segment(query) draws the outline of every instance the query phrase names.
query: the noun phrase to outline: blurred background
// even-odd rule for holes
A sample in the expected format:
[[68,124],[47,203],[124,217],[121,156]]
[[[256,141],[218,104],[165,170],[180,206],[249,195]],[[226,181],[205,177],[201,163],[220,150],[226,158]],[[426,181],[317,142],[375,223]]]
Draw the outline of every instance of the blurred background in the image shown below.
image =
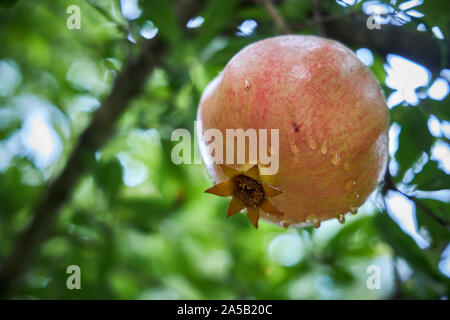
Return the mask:
[[[12,299],[448,299],[450,284],[449,208],[450,196],[450,106],[449,91],[450,69],[449,20],[450,2],[446,0],[377,1],[351,0],[172,1],[104,0],[1,0],[0,5],[0,297]],[[389,180],[385,188],[376,191],[358,212],[342,225],[336,220],[324,222],[320,228],[284,229],[263,222],[255,231],[244,214],[225,220],[228,200],[203,193],[212,184],[203,165],[174,165],[171,160],[171,132],[177,128],[193,129],[198,101],[203,89],[241,48],[255,41],[284,33],[314,34],[336,39],[353,49],[364,64],[370,67],[384,89],[391,115]],[[69,290],[66,284],[70,264],[81,268],[81,290]],[[379,272],[379,287],[368,284],[374,266]]]

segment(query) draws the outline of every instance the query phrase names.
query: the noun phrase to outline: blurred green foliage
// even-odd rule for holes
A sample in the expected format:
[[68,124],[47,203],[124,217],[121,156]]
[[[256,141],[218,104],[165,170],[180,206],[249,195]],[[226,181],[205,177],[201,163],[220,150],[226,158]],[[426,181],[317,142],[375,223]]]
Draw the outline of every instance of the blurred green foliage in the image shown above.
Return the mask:
[[[173,144],[169,137],[174,129],[182,127],[192,131],[199,97],[207,84],[239,49],[257,40],[279,34],[266,10],[250,1],[210,0],[200,14],[205,20],[201,26],[187,31],[179,27],[172,1],[140,1],[141,16],[129,22],[122,16],[120,1],[94,0],[44,0],[39,1],[1,1],[0,12],[0,77],[6,83],[0,83],[0,262],[10,253],[16,238],[31,219],[34,205],[44,194],[47,186],[63,168],[78,138],[88,124],[100,102],[108,93],[127,56],[136,54],[145,40],[140,35],[141,26],[150,19],[171,48],[163,65],[154,70],[142,94],[129,106],[116,125],[117,131],[103,148],[87,159],[89,170],[73,190],[71,199],[64,207],[48,239],[41,247],[32,266],[24,275],[11,298],[54,299],[323,299],[448,298],[450,284],[449,280],[450,258],[445,259],[443,252],[446,247],[449,258],[449,230],[419,208],[411,216],[429,245],[423,248],[385,211],[381,195],[372,197],[356,216],[349,217],[343,226],[336,221],[325,222],[321,228],[282,229],[263,222],[256,232],[243,214],[225,220],[227,200],[203,194],[211,183],[202,165],[175,165],[169,160]],[[448,144],[448,131],[438,136],[431,134],[427,125],[431,114],[449,125],[449,97],[441,101],[425,98],[417,106],[399,105],[391,109],[391,120],[401,127],[395,159],[399,169],[392,179],[406,190],[445,191],[439,198],[427,193],[417,200],[444,220],[449,221],[449,174],[436,159],[429,159],[435,143]],[[426,15],[402,27],[415,28],[420,22],[430,26],[439,25],[445,36],[450,36],[450,26],[444,1],[426,1],[419,9]],[[286,20],[299,22],[311,19],[312,1],[275,1]],[[82,290],[68,290],[66,267],[77,264],[82,270]],[[388,97],[393,90],[385,85],[385,58],[375,54],[372,69]],[[66,7],[74,4],[81,8],[81,30],[68,30]],[[370,264],[381,267],[381,290],[369,290],[366,285]],[[330,0],[325,8],[331,15],[351,10],[360,12],[364,1],[345,8]],[[249,18],[259,22],[256,31],[246,36],[237,34],[237,26]],[[307,27],[300,32],[314,34],[314,27]],[[35,123],[30,116],[34,114],[43,121]],[[47,141],[55,141],[49,152],[46,146]],[[29,126],[34,129],[31,137],[26,131]],[[419,164],[425,153],[427,163]],[[52,129],[38,127],[44,123]],[[414,177],[405,180],[407,172]]]

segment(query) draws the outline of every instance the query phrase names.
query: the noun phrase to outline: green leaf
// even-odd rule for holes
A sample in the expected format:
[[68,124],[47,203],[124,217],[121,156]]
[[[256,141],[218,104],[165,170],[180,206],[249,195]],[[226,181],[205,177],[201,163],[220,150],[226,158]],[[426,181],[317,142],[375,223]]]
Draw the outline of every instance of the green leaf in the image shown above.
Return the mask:
[[149,232],[156,231],[161,222],[162,219],[168,218],[173,209],[171,205],[165,203],[157,199],[120,199],[115,203],[120,221],[142,232],[148,233]]
[[415,175],[413,181],[410,183],[417,185],[417,189],[426,191],[439,190],[443,189],[450,188],[450,175],[445,174],[443,171],[438,168],[438,162],[431,160],[426,163],[426,164],[423,168],[419,173]]
[[[34,203],[34,202],[40,194],[41,187],[32,186],[24,184],[23,179],[24,171],[26,168],[29,176],[31,174],[31,170],[36,170],[34,174],[41,174],[32,165],[28,159],[13,159],[12,165],[7,170],[0,174],[0,217],[1,219],[3,214],[12,216],[25,207],[29,206]],[[24,201],[25,198],[28,201]]]
[[[386,77],[386,71],[384,68],[385,59],[381,57],[378,54],[374,53],[374,62],[372,66],[370,68],[373,73],[382,86],[383,86],[384,82],[384,80]],[[388,94],[385,96],[389,96]]]
[[199,29],[199,33],[197,37],[197,44],[201,47],[205,46],[209,41],[220,33],[222,29],[226,27],[231,20],[231,17],[238,1],[236,0],[229,0],[225,1],[221,0],[213,0],[209,1],[206,9],[202,14],[205,19],[205,21]]
[[429,275],[439,280],[441,277],[435,267],[431,265],[431,264],[425,255],[424,251],[420,249],[412,238],[403,232],[401,228],[390,218],[388,214],[384,212],[375,216],[374,222],[378,229],[382,239],[392,247],[396,256],[403,257],[411,266],[415,271],[419,271]]
[[117,158],[113,158],[113,159],[105,164],[100,163],[96,169],[94,169],[94,175],[99,186],[104,192],[106,197],[110,203],[114,201],[122,184],[122,166]]
[[395,157],[399,164],[398,180],[402,178],[407,169],[411,167],[419,158],[423,152],[428,152],[433,144],[434,139],[429,133],[427,125],[427,119],[423,113],[418,108],[410,107],[400,107],[393,108],[391,115],[393,120],[401,125],[401,131],[399,137],[399,147],[396,153]]
[[424,107],[431,113],[435,115],[440,119],[438,120],[445,121],[443,120],[449,121],[450,119],[450,98],[447,97],[447,98],[441,101],[431,100],[433,99],[427,99],[425,103],[424,102]]
[[[22,124],[20,119],[16,118],[9,118],[4,123],[0,123],[0,140],[3,140],[8,138],[12,133],[20,128]],[[5,115],[1,115],[2,117]]]
[[[416,212],[417,220],[419,227],[425,227],[432,239],[432,247],[438,248],[446,245],[450,240],[450,226],[445,226],[440,223],[421,208],[421,206],[416,206]],[[448,213],[450,208],[449,204],[437,200],[429,199],[416,199],[422,205],[429,209],[433,214],[444,221],[450,222],[450,218]]]
[[142,24],[147,20],[151,20],[158,29],[158,33],[167,41],[171,44],[175,46],[180,43],[181,37],[181,32],[175,13],[176,12],[172,1],[162,0],[153,0],[149,1],[145,1],[142,5],[143,13],[138,21]]
[[342,285],[348,285],[354,281],[354,276],[349,270],[348,266],[344,265],[337,264],[333,264],[332,269],[332,275],[334,280],[338,283]]
[[445,28],[448,28],[448,17],[442,14],[442,12],[450,12],[450,2],[447,0],[435,0],[433,1],[426,1],[421,5],[417,7],[413,8],[425,14],[422,20],[429,25],[433,26],[438,25],[442,30],[444,34],[447,34]]
[[[208,59],[204,59],[203,62],[207,62],[208,65],[220,66],[219,72],[225,64],[240,50],[247,45],[254,41],[259,39],[237,38],[222,38],[223,41],[226,41],[226,46],[219,50],[218,50],[208,57],[208,55],[211,43],[204,50],[207,54],[203,54],[201,57],[207,56]],[[214,72],[214,77],[218,73],[216,69],[216,72]],[[214,41],[216,41],[221,38],[215,38]]]
[[332,257],[339,256],[368,257],[373,256],[375,252],[374,248],[366,245],[370,238],[374,237],[375,235],[374,229],[372,223],[372,218],[367,216],[367,217],[360,218],[355,221],[349,221],[341,228],[339,232],[328,241],[328,244],[325,250],[325,254]]
[[10,8],[14,6],[19,0],[0,0],[0,9],[3,8]]

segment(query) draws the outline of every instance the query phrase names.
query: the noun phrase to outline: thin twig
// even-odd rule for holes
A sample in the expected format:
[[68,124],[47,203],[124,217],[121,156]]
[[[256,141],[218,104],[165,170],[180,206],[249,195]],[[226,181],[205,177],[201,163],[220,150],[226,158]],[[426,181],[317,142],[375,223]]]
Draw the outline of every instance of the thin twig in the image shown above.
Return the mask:
[[390,190],[400,193],[411,201],[419,208],[437,222],[442,225],[447,227],[449,226],[449,222],[445,221],[445,220],[438,216],[431,210],[426,206],[424,205],[415,197],[407,194],[398,189],[393,182],[389,170],[387,170],[384,181],[383,191],[382,192],[385,199],[386,192]]
[[131,46],[135,43],[129,39],[130,32],[130,30],[129,21],[125,24],[122,23],[118,21],[104,8],[95,3],[93,0],[85,0],[89,5],[97,11],[106,19],[116,25],[117,29],[124,35],[124,37],[126,44],[126,56],[128,60],[131,56],[132,49]]
[[322,5],[321,0],[314,0],[313,18],[314,20],[315,25],[317,34],[320,36],[326,36],[325,28],[324,28],[322,20]]
[[284,34],[289,34],[293,33],[283,18],[279,13],[277,9],[274,5],[271,0],[255,0],[255,2],[259,5],[263,6],[268,13],[270,15],[276,26],[279,31]]
[[92,0],[86,0],[87,3],[93,8],[97,11],[105,18],[116,25],[119,31],[125,34],[126,36],[128,33],[128,29],[126,25],[118,21],[106,10],[102,7],[97,4]]
[[399,192],[415,203],[416,207],[420,208],[423,211],[439,223],[444,226],[449,226],[449,223],[444,220],[438,216],[432,211],[427,207],[420,202],[419,201],[417,198],[406,194],[400,191],[397,192]]
[[320,18],[314,19],[309,19],[304,22],[290,22],[289,25],[297,32],[301,31],[305,29],[313,27],[318,23],[322,25],[326,23],[328,23],[348,17],[351,17],[358,14],[352,11],[348,11],[343,13],[334,15],[320,16]]
[[394,278],[395,288],[392,293],[389,299],[390,300],[400,300],[405,299],[402,288],[402,279],[401,279],[397,262],[398,256],[395,256],[393,260],[394,262],[393,270],[394,272]]

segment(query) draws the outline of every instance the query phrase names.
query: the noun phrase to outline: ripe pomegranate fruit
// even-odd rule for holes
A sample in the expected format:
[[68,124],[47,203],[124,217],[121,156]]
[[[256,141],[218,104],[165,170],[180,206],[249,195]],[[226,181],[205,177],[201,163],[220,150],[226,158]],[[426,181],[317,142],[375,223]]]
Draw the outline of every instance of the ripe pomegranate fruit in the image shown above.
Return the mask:
[[[212,163],[206,166],[210,174],[217,184],[206,191],[221,196],[232,196],[228,212],[228,217],[245,208],[252,223],[257,228],[259,218],[284,226],[314,224],[317,228],[324,219],[337,218],[343,223],[345,213],[355,213],[382,179],[386,168],[388,153],[388,132],[389,118],[384,96],[378,83],[370,71],[350,49],[335,41],[313,36],[288,35],[275,37],[253,43],[240,51],[229,61],[225,68],[204,90],[200,102],[197,117],[202,123],[201,131],[197,134],[202,155],[206,163],[210,162],[212,156],[208,148],[209,141],[202,135],[207,129],[216,128],[226,136],[226,129],[279,129],[279,150],[271,150],[279,156],[279,171],[274,175],[260,175],[261,165]],[[224,155],[228,152],[223,142]]]

